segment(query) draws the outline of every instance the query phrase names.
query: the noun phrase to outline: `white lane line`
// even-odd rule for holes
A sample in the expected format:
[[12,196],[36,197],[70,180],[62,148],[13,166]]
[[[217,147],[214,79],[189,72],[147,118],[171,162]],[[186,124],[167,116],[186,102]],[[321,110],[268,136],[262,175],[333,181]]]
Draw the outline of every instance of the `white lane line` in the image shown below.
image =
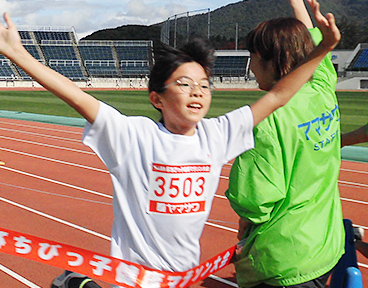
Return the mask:
[[368,187],[360,187],[354,184],[349,185],[345,184],[339,183],[339,186],[344,187],[356,188],[356,189],[360,190],[364,189],[368,189]]
[[83,165],[69,162],[64,161],[55,159],[27,153],[10,149],[0,147],[0,150],[22,155],[35,158],[52,162],[54,162],[71,166],[73,166],[90,170],[92,170],[105,173],[110,173],[106,170]]
[[224,284],[226,284],[232,287],[239,287],[238,284],[225,279],[219,277],[211,274],[211,275],[208,276],[208,277],[213,279],[214,280],[218,281]]
[[0,130],[9,131],[13,133],[19,133],[25,135],[29,135],[46,138],[51,139],[55,139],[63,141],[74,142],[82,143],[80,139],[75,139],[62,137],[45,134],[37,133],[33,132],[21,131],[22,130],[14,131],[13,129],[1,128],[0,129]]
[[[64,150],[81,153],[94,155],[96,154],[90,151],[87,151],[75,149],[59,146],[42,143],[38,142],[30,141],[22,139],[15,138],[3,136],[0,136],[0,138],[12,141],[16,141],[18,142],[30,144],[47,147],[52,148],[54,148]],[[82,145],[82,142],[81,143]]]
[[348,185],[361,187],[366,188],[368,188],[368,185],[366,184],[359,183],[346,181],[339,180],[338,182],[339,184],[343,184]]
[[18,274],[6,267],[0,264],[0,270],[7,274],[13,278],[17,280],[23,284],[31,288],[42,288],[31,282],[25,278]]
[[112,196],[102,193],[88,189],[77,186],[59,181],[33,174],[18,170],[4,166],[0,166],[0,169],[2,169],[17,173],[28,176],[45,181],[56,184],[71,188],[85,192],[96,195],[111,199],[112,199]]
[[231,228],[216,224],[208,222],[206,222],[206,226],[207,225],[217,228],[232,232],[238,233],[238,230]]
[[354,170],[350,169],[340,168],[341,171],[356,173],[364,174],[368,174],[368,171],[358,170]]
[[360,204],[368,205],[368,202],[357,200],[352,199],[344,198],[341,197],[340,199],[344,201],[351,202],[355,203]]
[[353,224],[354,227],[360,227],[364,229],[364,230],[368,230],[368,227],[356,224]]
[[[46,127],[43,127],[31,125],[17,123],[2,121],[0,121],[0,123],[12,126],[24,127],[29,128],[34,128],[39,130],[43,130],[59,132],[67,133],[72,134],[82,135],[82,131],[71,131],[64,129],[58,129]],[[60,127],[65,127],[62,125],[60,125]],[[82,130],[83,130],[83,128],[79,128]],[[57,125],[56,123],[55,125]]]
[[9,204],[36,214],[49,219],[57,222],[71,227],[90,234],[101,238],[107,240],[111,241],[111,238],[107,236],[102,234],[72,223],[53,216],[45,213],[15,202],[5,198],[1,197],[0,196],[0,201],[2,201]]
[[52,196],[57,197],[63,198],[76,200],[90,203],[97,204],[107,205],[112,206],[112,202],[105,202],[99,201],[83,198],[66,195],[63,195],[59,193],[54,193],[30,188],[17,185],[8,184],[6,183],[0,182],[0,185],[7,187],[30,192]]

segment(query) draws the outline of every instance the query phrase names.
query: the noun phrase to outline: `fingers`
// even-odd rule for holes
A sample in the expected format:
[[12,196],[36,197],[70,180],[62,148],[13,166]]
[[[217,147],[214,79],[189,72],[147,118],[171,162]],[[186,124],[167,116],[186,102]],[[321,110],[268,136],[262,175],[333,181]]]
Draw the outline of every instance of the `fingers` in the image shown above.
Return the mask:
[[314,15],[314,17],[318,23],[322,24],[326,26],[329,24],[327,20],[322,14],[320,10],[320,3],[315,0],[307,0],[311,8]]
[[309,4],[314,15],[314,17],[318,24],[318,26],[321,31],[323,35],[323,41],[320,43],[324,42],[324,46],[331,50],[336,46],[341,38],[341,35],[339,30],[335,22],[335,18],[333,14],[329,13],[325,16],[323,16],[320,10],[320,5],[317,0],[307,0],[308,4]]
[[8,12],[5,12],[4,15],[4,20],[6,21],[8,28],[12,28],[15,27],[15,26]]
[[315,0],[307,0],[307,2],[311,8],[314,15],[315,13],[316,15],[316,11],[319,10],[319,3]]
[[332,32],[334,35],[335,39],[337,42],[341,39],[341,35],[340,31],[336,25],[335,20],[335,18],[333,14],[332,13],[328,13],[326,16],[327,20],[329,24],[329,27],[331,27]]
[[[3,17],[7,25],[8,25],[8,22],[10,18],[9,14],[6,12],[3,14]],[[0,22],[0,27],[6,28],[5,27],[2,23],[1,24]]]
[[[4,27],[2,23],[0,21],[0,27],[3,28]],[[5,14],[7,13],[4,13],[3,17],[5,20],[6,22]]]
[[329,14],[326,14],[327,21],[329,22],[330,26],[336,26],[335,22],[335,18],[333,14],[331,13],[327,13]]

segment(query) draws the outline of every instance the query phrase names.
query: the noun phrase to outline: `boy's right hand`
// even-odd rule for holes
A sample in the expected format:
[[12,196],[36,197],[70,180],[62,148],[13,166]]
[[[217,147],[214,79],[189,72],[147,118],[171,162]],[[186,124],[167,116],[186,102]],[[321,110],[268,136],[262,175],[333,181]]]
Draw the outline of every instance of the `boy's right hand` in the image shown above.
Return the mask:
[[22,45],[20,36],[17,30],[8,13],[6,11],[4,14],[4,18],[6,23],[8,27],[6,27],[0,23],[0,53],[7,57],[11,59],[13,55],[17,48],[19,48],[23,47]]

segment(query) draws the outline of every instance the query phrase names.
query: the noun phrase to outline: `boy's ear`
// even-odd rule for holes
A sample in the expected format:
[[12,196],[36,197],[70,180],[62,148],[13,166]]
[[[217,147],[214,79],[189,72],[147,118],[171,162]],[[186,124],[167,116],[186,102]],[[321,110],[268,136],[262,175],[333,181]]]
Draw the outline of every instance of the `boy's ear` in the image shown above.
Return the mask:
[[150,101],[154,107],[160,109],[162,108],[161,95],[154,91],[152,91],[149,96],[150,96]]

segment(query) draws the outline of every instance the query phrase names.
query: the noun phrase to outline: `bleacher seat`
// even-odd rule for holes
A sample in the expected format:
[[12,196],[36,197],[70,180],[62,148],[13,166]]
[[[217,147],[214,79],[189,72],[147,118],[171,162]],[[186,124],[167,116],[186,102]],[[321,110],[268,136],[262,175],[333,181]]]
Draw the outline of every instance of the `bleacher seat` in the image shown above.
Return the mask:
[[36,45],[24,45],[25,49],[35,58],[38,60],[41,60],[42,58],[39,53],[37,49]]
[[116,46],[116,50],[119,58],[119,60],[144,60],[148,61],[149,59],[149,51],[147,46]]
[[88,46],[80,45],[79,48],[81,55],[84,60],[114,60],[112,49],[112,46]]
[[121,61],[121,71],[123,76],[128,76],[126,77],[135,76],[149,75],[149,62],[147,61]]
[[31,80],[32,78],[20,68],[17,66],[17,69],[20,75],[23,80]]
[[28,31],[19,31],[19,32],[21,39],[31,39],[31,37]]
[[116,62],[112,60],[86,60],[85,62],[85,66],[89,74],[93,77],[119,77],[118,70],[116,64]]
[[10,60],[6,59],[2,58],[4,59],[0,59],[0,79],[11,79],[9,78],[14,77],[14,72],[11,67],[10,64]]
[[244,76],[246,73],[246,62],[248,58],[249,57],[243,56],[220,56],[216,59],[213,71],[213,75],[216,76]]
[[67,60],[50,60],[49,64],[50,68],[51,68],[70,79],[75,80],[81,80],[85,78],[80,64],[79,61]]
[[353,69],[366,68],[368,68],[368,49],[364,49],[359,53],[357,58],[353,64]]
[[46,59],[47,60],[54,59],[58,59],[65,60],[63,59],[74,60],[78,60],[73,46],[71,45],[41,45],[41,48],[43,52]]
[[55,40],[72,41],[69,32],[61,31],[35,31],[34,34],[37,41],[37,42],[41,44],[43,40]]

